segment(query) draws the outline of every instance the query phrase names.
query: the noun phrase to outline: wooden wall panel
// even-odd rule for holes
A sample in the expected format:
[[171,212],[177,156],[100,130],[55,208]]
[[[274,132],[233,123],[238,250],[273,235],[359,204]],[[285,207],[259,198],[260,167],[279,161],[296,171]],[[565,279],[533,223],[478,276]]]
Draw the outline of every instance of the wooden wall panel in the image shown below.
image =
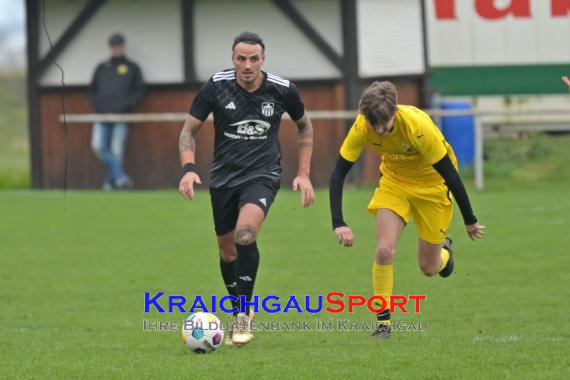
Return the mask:
[[[68,123],[66,133],[62,123],[57,120],[62,111],[61,92],[44,90],[40,95],[41,130],[43,147],[42,167],[44,178],[43,188],[64,188],[65,154],[67,149],[67,187],[71,189],[91,189],[100,187],[104,176],[104,170],[102,165],[93,153],[90,146],[91,125]],[[152,189],[177,187],[181,172],[178,154],[178,137],[183,123],[140,123],[132,125],[127,146],[125,160],[126,171],[134,180],[136,189]],[[327,186],[330,173],[337,157],[339,146],[345,134],[345,124],[342,120],[314,121],[315,141],[311,172],[313,181],[316,186]],[[151,89],[136,112],[187,112],[196,90]],[[302,97],[308,110],[327,110],[342,109],[343,102],[341,85],[331,84],[298,86]],[[292,122],[282,122],[280,137],[283,156],[283,186],[290,186],[297,169],[296,128]],[[213,125],[208,122],[201,129],[197,137],[197,157],[198,171],[206,186],[209,179],[209,170],[213,153]],[[85,91],[73,89],[65,92],[65,112],[70,114],[93,113]]]
[[[44,188],[62,188],[64,183],[65,151],[67,149],[67,184],[70,189],[100,188],[104,175],[104,168],[90,148],[91,124],[68,123],[66,136],[64,126],[57,120],[62,111],[61,102],[61,95],[57,93],[42,94],[40,99],[42,120],[41,130],[44,156],[43,160]],[[135,180],[136,188],[151,189],[176,186],[180,175],[178,152],[178,137],[182,123],[138,123],[131,126],[125,157],[125,167],[128,174]],[[184,112],[192,100],[192,92],[164,90],[150,92],[139,107],[138,112]],[[66,113],[80,114],[93,112],[85,93],[80,91],[68,91],[65,96],[65,107]],[[200,148],[197,154],[212,153],[207,140],[214,141],[206,125],[199,137]]]
[[[311,178],[315,186],[320,187],[328,186],[329,177],[337,157],[340,144],[345,135],[343,121],[333,120],[317,120],[312,122],[314,129],[314,141],[313,154],[311,162]],[[299,89],[307,110],[341,110],[343,105],[342,93],[339,89],[340,85],[323,85]],[[282,122],[280,133],[280,139],[283,157],[283,186],[291,186],[293,180],[297,173],[298,158],[296,136],[296,126],[292,121]]]

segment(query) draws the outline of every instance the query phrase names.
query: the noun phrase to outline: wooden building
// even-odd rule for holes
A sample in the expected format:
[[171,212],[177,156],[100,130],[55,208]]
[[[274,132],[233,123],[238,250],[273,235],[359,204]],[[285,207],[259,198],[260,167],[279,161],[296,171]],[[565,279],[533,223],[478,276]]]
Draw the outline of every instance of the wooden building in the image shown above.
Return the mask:
[[[246,29],[260,33],[266,44],[266,70],[291,80],[297,84],[308,110],[355,110],[362,87],[377,79],[390,79],[398,85],[401,103],[423,105],[428,56],[425,52],[424,2],[419,0],[392,1],[384,0],[224,0],[49,0],[26,0],[27,11],[29,118],[33,188],[42,189],[61,188],[86,189],[99,187],[104,173],[102,166],[89,147],[91,124],[60,123],[60,114],[94,113],[87,97],[87,87],[96,65],[110,56],[106,40],[113,32],[125,34],[127,56],[140,64],[147,84],[147,94],[136,112],[178,113],[187,111],[197,90],[213,73],[231,67],[231,44],[235,36]],[[131,128],[125,160],[126,169],[140,189],[176,187],[181,173],[178,155],[178,137],[182,123],[134,123]],[[315,121],[315,144],[312,165],[312,176],[315,186],[326,186],[342,140],[350,123],[341,120]],[[291,122],[284,121],[281,130],[285,184],[289,185],[296,172],[295,128]],[[197,161],[200,174],[207,181],[213,146],[213,128],[209,123],[200,130],[197,143]],[[377,179],[378,159],[366,152],[354,181],[361,183],[374,183]]]

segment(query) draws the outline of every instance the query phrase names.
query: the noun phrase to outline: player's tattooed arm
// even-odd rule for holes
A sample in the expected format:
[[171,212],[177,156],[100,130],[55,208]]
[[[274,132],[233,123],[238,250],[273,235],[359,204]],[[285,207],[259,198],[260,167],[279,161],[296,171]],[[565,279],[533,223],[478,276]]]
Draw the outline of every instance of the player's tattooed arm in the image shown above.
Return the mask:
[[315,201],[315,194],[310,179],[310,173],[311,159],[313,144],[313,128],[310,120],[306,114],[302,118],[296,121],[297,128],[298,160],[298,171],[293,183],[293,191],[299,190],[301,194],[301,203],[303,207],[307,207]]
[[180,134],[179,141],[179,150],[181,162],[182,166],[187,163],[195,163],[195,156],[196,144],[195,137],[198,131],[204,122],[189,115],[187,115],[185,122]]
[[306,114],[303,117],[295,122],[298,128],[297,133],[297,142],[298,146],[299,162],[298,175],[304,175],[308,176],[310,171],[310,164],[312,152],[313,144],[313,129],[312,124],[310,120]]
[[179,150],[181,163],[183,167],[183,175],[179,184],[179,191],[184,198],[191,201],[194,197],[194,188],[195,184],[201,184],[201,180],[196,171],[195,164],[195,151],[196,147],[195,136],[203,123],[204,122],[191,116],[187,114],[185,123],[181,131],[179,139]]
[[302,118],[296,121],[297,128],[298,128],[297,134],[298,148],[311,148],[312,151],[313,143],[313,129],[312,124],[310,120],[306,114]]

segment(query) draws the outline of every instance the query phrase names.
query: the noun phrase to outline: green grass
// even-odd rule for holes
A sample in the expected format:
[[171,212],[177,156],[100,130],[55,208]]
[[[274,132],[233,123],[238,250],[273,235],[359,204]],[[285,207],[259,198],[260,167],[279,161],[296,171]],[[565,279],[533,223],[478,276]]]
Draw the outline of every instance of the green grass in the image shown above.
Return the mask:
[[26,85],[25,78],[23,73],[0,73],[0,189],[15,188],[25,188],[29,187],[29,148],[27,124],[27,112]]
[[[2,316],[0,320],[0,378],[231,378],[496,378],[565,378],[569,364],[568,285],[570,258],[566,251],[570,213],[567,183],[522,187],[495,186],[491,181],[486,192],[471,194],[477,215],[488,230],[484,239],[475,243],[469,241],[457,216],[452,227],[456,253],[456,273],[449,279],[423,277],[418,268],[414,227],[407,228],[399,245],[395,265],[395,294],[428,294],[420,315],[396,313],[395,320],[426,323],[427,332],[393,332],[391,341],[372,341],[366,332],[257,332],[255,342],[243,348],[225,347],[210,355],[193,355],[183,347],[176,332],[142,332],[142,321],[182,321],[184,314],[143,314],[143,293],[163,291],[170,295],[203,296],[226,294],[220,276],[208,194],[201,191],[194,203],[185,202],[174,192],[99,193],[95,192],[0,192],[0,273]],[[297,194],[281,191],[260,236],[261,262],[256,291],[259,296],[320,295],[333,291],[370,296],[371,286],[370,271],[374,249],[374,221],[364,211],[372,189],[346,190],[345,215],[357,235],[353,249],[339,248],[330,229],[327,192],[319,192],[317,206],[303,211],[298,205]],[[367,310],[358,310],[353,314],[258,314],[259,321],[332,321],[345,318],[358,322],[374,320]]]
[[492,179],[497,178],[520,182],[531,182],[542,183],[543,181],[570,182],[570,139],[570,135],[551,136],[539,133],[530,135],[525,138],[515,139],[504,138],[498,139],[489,139],[485,141],[485,179]]

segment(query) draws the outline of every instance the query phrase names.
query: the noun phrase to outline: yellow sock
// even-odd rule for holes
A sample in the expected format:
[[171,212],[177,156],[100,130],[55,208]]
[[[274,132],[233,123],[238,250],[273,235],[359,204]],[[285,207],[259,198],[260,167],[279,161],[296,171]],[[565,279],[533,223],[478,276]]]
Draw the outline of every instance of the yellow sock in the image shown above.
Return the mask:
[[[382,296],[387,302],[386,308],[382,314],[379,321],[383,323],[389,324],[390,320],[390,315],[389,310],[390,304],[389,304],[393,289],[393,264],[383,265],[374,262],[373,266],[372,275],[373,279],[374,295]],[[379,308],[382,306],[376,301],[376,307]]]
[[441,266],[439,271],[443,270],[447,264],[449,260],[450,255],[448,250],[444,248],[442,248],[441,253],[441,262],[442,260]]

